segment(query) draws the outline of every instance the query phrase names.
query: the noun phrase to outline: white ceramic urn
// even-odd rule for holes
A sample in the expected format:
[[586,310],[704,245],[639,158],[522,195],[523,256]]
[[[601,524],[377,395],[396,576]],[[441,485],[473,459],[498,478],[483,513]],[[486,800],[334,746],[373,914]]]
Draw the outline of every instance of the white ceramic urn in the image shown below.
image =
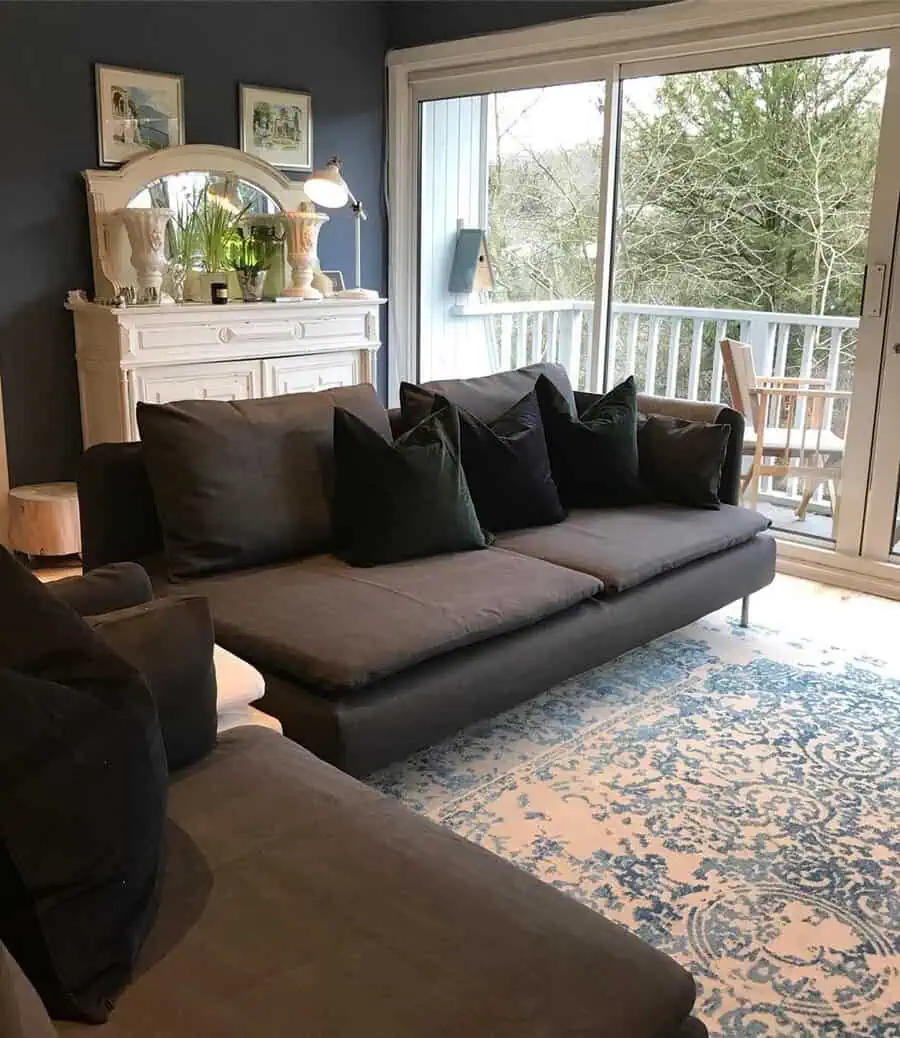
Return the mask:
[[288,261],[291,269],[291,284],[285,290],[285,296],[307,299],[322,299],[322,292],[312,287],[313,270],[317,257],[317,243],[321,226],[330,218],[325,214],[312,211],[295,210],[283,213],[284,225],[286,229]]
[[138,283],[138,303],[160,302],[163,276],[167,266],[165,251],[165,233],[167,224],[174,214],[169,208],[128,208],[121,210],[119,215],[126,230],[131,247],[131,263],[137,275]]

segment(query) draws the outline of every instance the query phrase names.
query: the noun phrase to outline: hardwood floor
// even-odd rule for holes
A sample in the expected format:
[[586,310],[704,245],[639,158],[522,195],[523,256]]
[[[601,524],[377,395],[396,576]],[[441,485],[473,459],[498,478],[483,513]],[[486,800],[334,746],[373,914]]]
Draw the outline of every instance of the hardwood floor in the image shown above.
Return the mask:
[[[751,597],[750,608],[750,622],[800,636],[823,638],[841,647],[855,648],[886,659],[900,658],[900,641],[896,634],[900,621],[900,602],[785,575],[779,573],[771,585]],[[740,617],[739,601],[721,611],[722,615]]]

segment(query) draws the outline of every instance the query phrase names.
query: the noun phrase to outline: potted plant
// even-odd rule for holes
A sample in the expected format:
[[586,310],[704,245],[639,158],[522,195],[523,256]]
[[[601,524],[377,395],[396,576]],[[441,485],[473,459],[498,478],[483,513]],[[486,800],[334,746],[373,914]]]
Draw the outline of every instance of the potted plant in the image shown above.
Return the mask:
[[238,227],[250,204],[240,209],[226,198],[206,190],[198,194],[194,203],[196,243],[195,253],[201,269],[190,277],[188,294],[191,299],[203,302],[210,302],[210,285],[215,282],[228,282],[229,271],[233,269],[230,260],[230,253],[238,237]]
[[229,247],[230,266],[236,271],[244,302],[258,302],[262,297],[266,275],[281,251],[284,240],[277,227],[269,225],[252,225],[248,227],[241,226],[237,228],[235,237]]

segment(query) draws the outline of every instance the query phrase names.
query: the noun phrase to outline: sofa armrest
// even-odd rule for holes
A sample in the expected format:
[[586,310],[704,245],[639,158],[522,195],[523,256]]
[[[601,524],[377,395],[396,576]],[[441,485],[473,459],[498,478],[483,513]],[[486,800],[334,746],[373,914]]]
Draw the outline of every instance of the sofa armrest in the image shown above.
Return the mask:
[[217,726],[217,691],[212,620],[206,598],[193,596],[165,598],[92,617],[88,622],[110,648],[140,672],[147,682],[156,707],[170,772],[186,766],[208,754],[215,745]]
[[729,407],[721,404],[660,397],[644,394],[638,394],[638,408],[643,413],[669,416],[690,421],[729,426],[730,433],[717,496],[724,504],[740,505],[740,491],[741,469],[745,423],[743,415]]
[[83,617],[92,616],[145,604],[152,599],[153,595],[150,579],[144,569],[135,563],[121,563],[98,568],[85,575],[60,579],[47,585],[57,598],[63,601]]
[[87,571],[112,562],[138,561],[163,551],[163,539],[151,488],[144,464],[141,443],[105,443],[93,446],[82,455],[78,466],[77,481],[81,526],[82,560]]

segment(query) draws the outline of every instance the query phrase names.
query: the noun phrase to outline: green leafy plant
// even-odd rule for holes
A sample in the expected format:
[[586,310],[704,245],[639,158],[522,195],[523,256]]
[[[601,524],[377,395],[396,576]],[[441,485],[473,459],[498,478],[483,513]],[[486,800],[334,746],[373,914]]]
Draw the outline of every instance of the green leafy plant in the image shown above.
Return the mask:
[[270,269],[281,249],[284,235],[279,235],[274,227],[266,226],[254,226],[249,228],[241,227],[237,228],[235,237],[229,245],[229,260],[231,267],[237,271],[249,274],[256,274]]
[[238,210],[226,200],[205,191],[200,197],[196,207],[198,250],[203,270],[209,273],[226,271],[231,266],[230,257],[232,250],[240,239],[239,224],[249,208],[249,204]]
[[179,208],[166,227],[167,241],[167,249],[169,260],[186,271],[192,269],[199,247],[198,197],[196,196],[186,205]]

